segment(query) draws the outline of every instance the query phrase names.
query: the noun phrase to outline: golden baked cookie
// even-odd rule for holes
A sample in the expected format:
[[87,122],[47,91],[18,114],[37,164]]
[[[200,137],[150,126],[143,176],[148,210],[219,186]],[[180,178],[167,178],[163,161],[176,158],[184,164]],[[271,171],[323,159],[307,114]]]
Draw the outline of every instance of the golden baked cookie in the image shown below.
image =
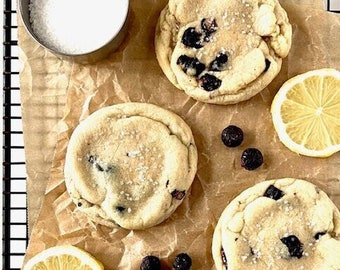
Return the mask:
[[325,270],[340,270],[340,214],[338,209],[326,194],[316,186],[304,180],[286,178],[261,182],[245,190],[230,202],[221,215],[213,235],[212,251],[215,264],[217,270],[241,270],[245,269],[264,270],[288,270],[292,269]]
[[124,103],[100,109],[81,122],[74,131],[70,139],[67,150],[64,169],[66,186],[71,197],[79,210],[88,214],[90,218],[99,223],[111,227],[120,226],[127,229],[144,229],[159,224],[171,215],[180,204],[188,193],[197,169],[197,151],[191,130],[187,124],[176,114],[151,104],[139,103]]
[[231,0],[227,1],[213,0],[169,0],[168,4],[162,11],[156,28],[155,41],[156,55],[161,68],[170,81],[178,88],[184,90],[186,94],[199,101],[218,104],[229,104],[247,100],[261,91],[275,78],[281,69],[282,59],[288,55],[291,45],[292,29],[286,13],[277,0]]

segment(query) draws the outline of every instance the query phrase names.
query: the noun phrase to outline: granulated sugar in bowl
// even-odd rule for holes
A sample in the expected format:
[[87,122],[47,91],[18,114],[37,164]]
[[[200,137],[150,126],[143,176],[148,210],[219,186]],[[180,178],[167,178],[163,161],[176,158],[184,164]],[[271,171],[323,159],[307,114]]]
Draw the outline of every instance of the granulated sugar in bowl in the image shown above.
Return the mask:
[[117,48],[121,43],[124,37],[126,31],[129,6],[129,0],[19,0],[19,8],[22,19],[26,28],[33,38],[43,46],[59,56],[73,59],[80,62],[91,62],[99,60],[103,58],[111,51]]

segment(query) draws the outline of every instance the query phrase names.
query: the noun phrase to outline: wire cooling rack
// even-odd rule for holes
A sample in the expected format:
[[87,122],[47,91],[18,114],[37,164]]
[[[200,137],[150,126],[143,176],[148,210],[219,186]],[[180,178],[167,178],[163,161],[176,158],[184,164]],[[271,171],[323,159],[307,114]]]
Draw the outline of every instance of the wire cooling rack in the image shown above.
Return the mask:
[[[21,108],[20,95],[19,72],[20,67],[18,53],[16,0],[4,0],[3,7],[3,194],[2,198],[3,208],[3,222],[2,227],[3,231],[2,246],[2,262],[3,270],[20,270],[29,238],[28,236],[27,223],[26,181],[26,175],[25,158],[23,136],[21,120]],[[328,11],[340,13],[340,0],[325,0],[325,6]]]
[[3,219],[2,228],[3,235],[2,242],[2,269],[11,270],[21,269],[23,259],[28,242],[27,221],[26,188],[26,173],[24,147],[21,117],[21,110],[19,76],[19,64],[17,34],[17,23],[16,0],[4,0],[3,3],[3,169],[3,178],[2,215]]

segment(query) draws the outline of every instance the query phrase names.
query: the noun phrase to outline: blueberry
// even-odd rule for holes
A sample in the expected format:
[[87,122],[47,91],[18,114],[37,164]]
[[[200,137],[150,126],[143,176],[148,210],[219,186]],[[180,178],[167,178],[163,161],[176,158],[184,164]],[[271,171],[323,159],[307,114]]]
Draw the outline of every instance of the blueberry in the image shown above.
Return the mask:
[[122,213],[127,209],[125,207],[121,206],[116,206],[116,210],[121,213]]
[[185,253],[181,253],[177,255],[173,263],[173,268],[176,270],[188,270],[190,269],[192,265],[192,261],[189,255]]
[[303,254],[303,245],[298,238],[294,235],[290,235],[286,237],[280,239],[283,244],[287,246],[290,256],[293,257],[301,258]]
[[223,53],[219,53],[216,58],[212,61],[209,67],[209,70],[212,71],[221,71],[225,69],[227,65],[228,59],[228,58],[227,54]]
[[115,171],[115,167],[113,166],[107,166],[106,170],[105,171],[105,172],[112,173]]
[[95,163],[95,166],[98,171],[103,172],[104,170],[104,168],[100,165],[97,163]]
[[178,59],[177,61],[177,65],[180,65],[182,69],[186,74],[198,77],[197,76],[202,73],[205,68],[205,65],[202,63],[196,58],[190,57],[185,55],[181,55]]
[[271,64],[270,60],[266,59],[265,60],[265,67],[264,72],[265,72],[269,69]]
[[150,255],[145,257],[144,257],[140,266],[140,270],[161,270],[161,264],[159,258],[155,256]]
[[227,260],[223,247],[221,249],[221,254],[222,262],[226,269],[227,270],[228,269],[228,265]]
[[94,164],[96,160],[97,159],[93,156],[91,154],[88,158],[88,161],[90,164]]
[[206,42],[210,41],[210,37],[212,33],[216,32],[218,27],[215,19],[213,18],[211,18],[207,19],[205,18],[201,20],[201,28],[205,34],[204,39]]
[[242,129],[234,125],[229,125],[222,131],[221,138],[223,143],[228,147],[234,147],[238,146],[242,143],[243,139],[243,133]]
[[174,199],[178,200],[182,200],[184,197],[186,193],[186,191],[185,190],[181,191],[175,189],[175,190],[172,191],[171,194]]
[[253,170],[261,166],[263,162],[263,156],[260,150],[259,150],[255,148],[248,148],[244,150],[241,156],[241,166],[248,170]]
[[271,185],[265,190],[267,191],[265,191],[263,196],[276,200],[278,200],[284,196],[285,195],[283,191],[279,189],[272,185]]
[[201,38],[202,34],[196,31],[194,27],[190,27],[184,31],[182,38],[182,43],[186,46],[198,49],[199,48],[203,47],[202,43],[201,42]]
[[201,76],[199,80],[199,84],[204,90],[208,91],[212,91],[218,89],[221,85],[222,81],[213,75],[209,74],[204,74],[206,75]]
[[103,167],[98,164],[97,159],[95,156],[91,155],[88,157],[88,162],[93,165],[94,165],[97,170],[101,172],[105,171],[104,170]]
[[89,163],[93,165],[94,165],[95,168],[100,172],[102,172],[113,173],[115,168],[114,166],[108,165],[106,168],[97,162],[97,157],[92,155],[89,155],[88,160]]
[[317,240],[322,236],[326,234],[326,232],[319,232],[314,235],[314,239]]

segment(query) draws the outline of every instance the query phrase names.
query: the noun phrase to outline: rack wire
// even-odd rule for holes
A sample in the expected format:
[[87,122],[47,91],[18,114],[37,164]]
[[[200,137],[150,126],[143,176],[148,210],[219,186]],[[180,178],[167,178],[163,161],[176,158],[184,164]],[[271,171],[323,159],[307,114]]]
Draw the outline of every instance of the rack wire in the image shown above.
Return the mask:
[[2,202],[3,219],[2,230],[3,234],[2,243],[2,259],[3,269],[10,270],[19,270],[21,267],[28,241],[27,220],[26,187],[26,178],[25,159],[23,137],[21,118],[19,74],[19,63],[17,33],[17,25],[16,0],[4,0],[3,5],[3,191]]
[[[25,154],[24,151],[23,134],[21,122],[21,104],[20,100],[19,65],[17,32],[17,21],[16,0],[4,0],[3,9],[3,112],[3,191],[2,195],[3,209],[3,216],[2,261],[3,269],[8,270],[20,270],[25,253],[26,248],[29,240],[27,224],[26,179]],[[339,0],[325,0],[327,11],[340,13],[340,7]]]

